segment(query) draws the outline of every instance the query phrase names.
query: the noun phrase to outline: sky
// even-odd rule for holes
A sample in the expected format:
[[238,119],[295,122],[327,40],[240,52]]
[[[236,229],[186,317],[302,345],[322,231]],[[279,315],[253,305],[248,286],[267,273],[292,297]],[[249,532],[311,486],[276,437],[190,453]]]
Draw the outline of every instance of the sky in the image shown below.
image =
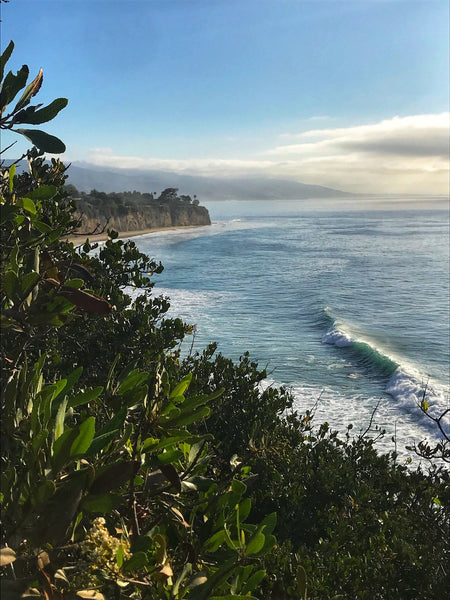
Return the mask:
[[[448,0],[13,0],[1,4],[1,50],[13,39],[16,47],[7,67],[15,72],[26,63],[33,77],[43,67],[45,81],[35,101],[47,103],[60,96],[70,99],[67,107],[51,122],[39,127],[61,138],[67,146],[63,161],[83,161],[107,167],[157,169],[187,174],[227,177],[255,176],[284,178],[361,193],[449,194],[449,5]],[[22,141],[13,148],[17,154],[28,146]],[[2,148],[14,138],[2,135]]]

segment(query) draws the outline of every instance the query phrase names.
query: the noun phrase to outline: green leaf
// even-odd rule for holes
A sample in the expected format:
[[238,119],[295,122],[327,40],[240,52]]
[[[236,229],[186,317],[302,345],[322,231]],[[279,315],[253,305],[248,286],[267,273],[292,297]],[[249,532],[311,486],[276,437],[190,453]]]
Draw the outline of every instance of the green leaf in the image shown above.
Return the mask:
[[199,406],[204,405],[208,403],[210,399],[208,395],[198,395],[185,399],[183,405],[183,411],[191,411],[195,410]]
[[[147,446],[150,446],[152,451],[157,450],[163,449],[168,447],[173,446],[179,442],[185,441],[187,439],[192,437],[191,433],[187,431],[179,435],[167,438],[161,440],[155,445],[150,445],[150,440]],[[150,438],[151,441],[154,438]]]
[[73,443],[78,434],[78,430],[75,427],[74,429],[66,428],[65,432],[53,443],[52,450],[53,456],[52,458],[53,472],[58,473],[61,468],[68,462],[71,456],[70,451]]
[[15,76],[10,70],[4,80],[0,94],[0,112],[3,113],[8,104],[13,100],[16,95],[25,85],[29,74],[29,70],[27,65],[23,65]]
[[145,552],[139,551],[131,556],[123,565],[123,571],[129,572],[136,571],[147,565],[147,556]]
[[175,448],[169,448],[162,453],[158,455],[158,460],[161,465],[169,465],[175,463],[182,458],[183,458],[184,454],[182,450]]
[[239,505],[239,515],[240,521],[241,523],[245,521],[249,514],[251,509],[251,499],[249,498],[245,498]]
[[94,513],[108,514],[115,508],[117,508],[123,502],[120,496],[107,493],[103,494],[88,494],[82,501],[80,507],[83,511]]
[[139,450],[141,454],[145,454],[147,451],[152,450],[158,445],[159,439],[150,437],[145,439],[141,446]]
[[43,71],[41,67],[38,74],[35,78],[26,88],[24,92],[19,100],[16,105],[13,111],[15,113],[20,110],[24,108],[30,102],[31,98],[37,94],[42,84],[43,78]]
[[69,407],[74,408],[84,404],[92,402],[97,399],[100,394],[104,391],[102,386],[98,386],[91,390],[87,390],[80,393],[75,396],[69,400],[68,405]]
[[123,564],[124,554],[124,549],[122,544],[120,544],[117,550],[116,555],[116,562],[120,570]]
[[255,536],[252,537],[246,546],[245,550],[245,554],[248,555],[256,554],[262,550],[264,546],[265,542],[265,536],[262,532],[258,532]]
[[25,295],[29,293],[39,279],[39,272],[31,271],[22,276],[21,281],[22,294]]
[[4,68],[11,55],[14,48],[14,44],[11,40],[7,47],[2,54],[0,58],[0,80],[3,81],[4,72]]
[[195,411],[186,413],[182,410],[181,414],[173,418],[169,418],[165,424],[171,427],[176,426],[181,426],[188,425],[196,421],[206,418],[210,415],[210,407],[204,406]]
[[148,374],[139,371],[137,369],[130,372],[120,386],[118,392],[119,395],[123,395],[126,392],[141,385],[148,378]]
[[59,154],[65,152],[66,148],[65,144],[58,138],[39,130],[19,129],[15,129],[14,131],[23,135],[35,145],[40,150],[54,154]]
[[27,197],[34,201],[43,200],[51,200],[58,192],[58,187],[51,185],[40,185],[39,187],[27,194]]
[[127,408],[122,408],[115,416],[98,431],[89,449],[86,453],[86,457],[90,457],[95,455],[109,443],[117,434],[119,430],[123,425],[125,421],[127,413]]
[[35,220],[34,219],[33,224],[36,229],[42,233],[47,234],[53,232],[52,228],[48,225],[42,222],[42,221]]
[[72,444],[70,451],[70,457],[78,456],[84,454],[88,450],[91,443],[94,438],[95,432],[95,417],[89,417],[79,426],[79,433]]
[[108,466],[99,473],[92,485],[90,490],[93,494],[104,493],[120,488],[132,478],[137,470],[138,463],[133,461],[129,461],[127,462],[118,462]]
[[49,500],[54,494],[56,490],[56,486],[53,480],[47,480],[41,484],[37,490],[33,498],[32,495],[32,500],[35,505],[43,504]]
[[297,592],[299,600],[307,600],[307,583],[306,572],[303,566],[299,565],[297,566],[296,583]]
[[9,221],[13,221],[16,216],[17,216],[19,211],[17,206],[8,204],[8,205],[4,204],[0,205],[0,223],[3,224]]
[[140,551],[147,552],[152,549],[153,545],[153,541],[151,537],[147,534],[148,535],[140,535],[132,545],[130,550],[132,554],[134,554]]
[[52,120],[69,102],[66,98],[57,98],[50,104],[39,110],[35,110],[35,107],[30,107],[25,110],[21,110],[17,115],[14,120],[16,123],[39,124]]
[[119,431],[118,429],[112,431],[104,433],[100,435],[95,436],[88,450],[85,454],[85,457],[88,458],[94,456],[103,449],[115,438]]
[[46,386],[45,390],[49,389],[50,390],[52,391],[52,401],[57,398],[66,387],[67,385],[67,381],[66,379],[62,379],[52,384]]
[[244,596],[253,590],[259,585],[266,575],[266,570],[258,570],[248,579],[241,589],[241,592]]
[[[223,579],[228,576],[236,563],[235,557],[234,556],[223,563],[219,569],[209,576],[205,582],[193,588],[189,597],[192,600],[211,600],[210,592],[218,586]],[[228,594],[225,598],[229,598]]]
[[225,542],[225,531],[222,529],[217,532],[212,536],[204,543],[204,547],[206,551],[212,553],[216,552],[219,547]]
[[261,520],[260,527],[264,526],[264,534],[267,536],[272,533],[276,525],[277,521],[277,516],[275,512],[268,514],[262,521]]
[[81,366],[80,366],[67,376],[66,380],[65,393],[67,394],[73,386],[79,379],[83,371],[83,367]]
[[269,552],[275,545],[276,543],[276,539],[274,535],[265,535],[266,540],[265,541],[263,548],[259,551],[258,556],[263,556]]
[[67,280],[64,282],[64,286],[77,289],[81,288],[84,284],[84,280],[80,278],[72,278],[74,279]]
[[179,397],[179,396],[183,396],[184,393],[190,384],[192,379],[192,374],[190,373],[182,379],[170,394],[170,399],[172,400]]
[[36,214],[36,207],[34,203],[30,198],[26,197],[17,200],[17,206],[21,207],[22,208],[28,212],[32,214]]
[[19,293],[20,286],[19,284],[19,280],[15,272],[9,269],[4,275],[2,281],[2,287],[8,299],[12,300],[17,293]]
[[225,542],[230,549],[235,550],[239,548],[240,546],[239,541],[233,542],[229,533],[225,526],[223,530],[224,534],[224,538]]
[[14,164],[10,166],[9,173],[9,189],[10,193],[12,193],[14,184],[14,178],[16,170],[16,165]]
[[186,578],[186,577],[192,573],[192,564],[188,562],[184,565],[184,567],[181,573],[176,580],[173,586],[172,593],[173,598],[177,597],[179,592],[179,588],[182,583]]
[[243,482],[236,479],[232,479],[232,489],[233,493],[237,495],[239,498],[246,492],[247,488],[247,487]]
[[63,434],[64,430],[64,424],[66,412],[67,404],[67,399],[61,403],[58,409],[55,421],[54,433],[54,437],[55,441]]
[[177,472],[175,468],[172,464],[161,464],[160,469],[168,481],[174,486],[178,493],[181,492],[181,482]]

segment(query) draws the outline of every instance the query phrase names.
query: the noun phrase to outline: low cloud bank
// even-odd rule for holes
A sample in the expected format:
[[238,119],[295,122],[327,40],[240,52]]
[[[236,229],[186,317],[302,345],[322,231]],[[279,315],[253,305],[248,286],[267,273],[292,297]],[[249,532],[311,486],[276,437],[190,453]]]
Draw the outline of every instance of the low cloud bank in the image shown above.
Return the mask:
[[161,170],[179,173],[223,177],[261,176],[287,178],[309,184],[314,184],[361,193],[447,194],[449,190],[449,133],[450,117],[449,113],[436,114],[396,117],[373,124],[331,129],[317,129],[296,133],[280,135],[280,139],[292,141],[255,154],[250,158],[222,159],[218,158],[200,159],[192,158],[179,160],[161,159],[155,157],[119,156],[111,148],[93,148],[87,160],[93,164],[106,167]]

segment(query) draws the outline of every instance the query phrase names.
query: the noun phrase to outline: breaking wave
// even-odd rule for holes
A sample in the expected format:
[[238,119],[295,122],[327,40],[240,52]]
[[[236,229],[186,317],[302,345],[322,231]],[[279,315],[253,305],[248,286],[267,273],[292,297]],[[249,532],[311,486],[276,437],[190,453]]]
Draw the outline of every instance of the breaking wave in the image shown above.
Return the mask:
[[[329,328],[322,338],[322,342],[346,349],[357,363],[387,378],[384,391],[394,399],[398,407],[409,412],[416,412],[422,416],[422,424],[429,424],[434,430],[436,427],[435,423],[424,415],[419,407],[425,399],[428,407],[428,414],[433,417],[437,417],[448,407],[444,387],[435,382],[430,381],[429,377],[423,375],[414,367],[403,362],[377,346],[373,342],[354,337],[349,326],[333,318],[331,311],[328,307],[324,311],[324,321],[328,324]],[[448,421],[443,424],[445,430],[450,432],[450,425]]]

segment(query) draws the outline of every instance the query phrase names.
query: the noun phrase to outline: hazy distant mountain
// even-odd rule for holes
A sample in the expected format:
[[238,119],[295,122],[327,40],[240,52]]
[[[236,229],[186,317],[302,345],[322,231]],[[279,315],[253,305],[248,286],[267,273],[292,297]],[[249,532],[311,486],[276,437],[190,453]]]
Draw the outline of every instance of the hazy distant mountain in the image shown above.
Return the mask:
[[266,178],[225,178],[182,175],[170,172],[151,170],[147,171],[137,170],[125,170],[97,167],[80,163],[72,163],[68,171],[69,177],[68,183],[72,184],[81,191],[88,192],[93,189],[109,193],[124,191],[155,192],[159,193],[169,187],[179,188],[181,194],[196,195],[203,201],[211,200],[248,199],[268,200],[317,198],[350,196],[353,194],[317,185],[309,185],[289,180]]

